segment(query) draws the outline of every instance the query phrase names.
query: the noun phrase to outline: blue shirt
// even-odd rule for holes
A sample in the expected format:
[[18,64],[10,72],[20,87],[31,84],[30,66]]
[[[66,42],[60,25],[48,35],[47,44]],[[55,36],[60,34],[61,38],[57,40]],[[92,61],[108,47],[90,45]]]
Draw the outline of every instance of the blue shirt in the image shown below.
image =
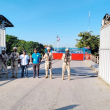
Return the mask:
[[39,53],[33,53],[32,56],[33,60],[33,64],[38,64],[40,60],[41,56],[41,54]]

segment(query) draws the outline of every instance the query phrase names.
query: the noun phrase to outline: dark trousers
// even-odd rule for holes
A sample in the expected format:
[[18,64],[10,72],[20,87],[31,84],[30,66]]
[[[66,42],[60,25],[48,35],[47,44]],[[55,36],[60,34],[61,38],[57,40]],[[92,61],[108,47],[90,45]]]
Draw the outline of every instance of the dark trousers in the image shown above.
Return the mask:
[[33,76],[35,76],[36,74],[36,70],[37,68],[37,76],[39,76],[39,64],[33,64]]
[[28,76],[28,69],[27,65],[21,65],[21,67],[22,71],[21,76],[24,76],[24,69],[25,71],[25,76]]

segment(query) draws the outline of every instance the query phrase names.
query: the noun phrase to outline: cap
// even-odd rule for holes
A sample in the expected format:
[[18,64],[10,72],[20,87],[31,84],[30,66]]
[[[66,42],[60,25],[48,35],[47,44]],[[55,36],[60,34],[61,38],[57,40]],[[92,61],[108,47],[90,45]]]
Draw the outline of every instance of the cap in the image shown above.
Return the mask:
[[65,49],[65,51],[69,51],[69,49]]
[[49,47],[47,47],[47,50],[51,48]]
[[5,51],[5,49],[2,49],[2,51]]
[[14,47],[12,48],[17,50],[17,47]]
[[34,50],[39,50],[36,48],[34,48]]
[[25,49],[23,52],[24,53],[26,53]]

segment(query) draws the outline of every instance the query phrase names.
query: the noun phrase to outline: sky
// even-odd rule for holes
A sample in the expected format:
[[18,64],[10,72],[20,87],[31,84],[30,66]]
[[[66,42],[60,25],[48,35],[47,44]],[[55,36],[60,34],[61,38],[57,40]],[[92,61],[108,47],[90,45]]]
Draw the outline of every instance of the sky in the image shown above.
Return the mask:
[[110,13],[110,0],[0,0],[0,14],[4,16],[10,21],[11,21],[14,26],[10,28],[6,28],[6,34],[13,35],[19,38],[20,39],[28,41],[33,41],[38,42],[44,44],[50,44],[55,46],[56,48],[57,44],[57,35],[58,35],[60,39],[59,43],[59,47],[75,47],[76,41],[79,38],[78,35],[81,32],[88,31],[89,12],[90,10],[90,31],[93,31],[93,34],[98,35],[100,35],[101,21],[106,13]]

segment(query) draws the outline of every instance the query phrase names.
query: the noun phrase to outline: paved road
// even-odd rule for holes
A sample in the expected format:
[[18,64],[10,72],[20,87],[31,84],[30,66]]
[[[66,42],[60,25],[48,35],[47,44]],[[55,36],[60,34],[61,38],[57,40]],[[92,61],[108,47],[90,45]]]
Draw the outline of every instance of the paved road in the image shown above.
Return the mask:
[[[0,79],[0,110],[110,110],[110,86],[106,84],[103,80],[97,77],[91,77],[91,75],[97,75],[82,61],[72,61],[71,64],[71,81],[67,81],[67,75],[65,75],[65,79],[63,82],[61,79],[61,67],[62,61],[54,60],[53,63],[53,79],[44,79],[45,74],[44,73],[44,62],[41,66],[40,74],[40,78],[39,79],[37,78],[33,79],[32,76],[32,68],[30,65],[29,72],[29,78],[22,78],[14,79],[8,78],[10,79],[6,80],[5,77],[4,75],[2,79]],[[20,77],[20,70],[18,76]]]

